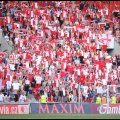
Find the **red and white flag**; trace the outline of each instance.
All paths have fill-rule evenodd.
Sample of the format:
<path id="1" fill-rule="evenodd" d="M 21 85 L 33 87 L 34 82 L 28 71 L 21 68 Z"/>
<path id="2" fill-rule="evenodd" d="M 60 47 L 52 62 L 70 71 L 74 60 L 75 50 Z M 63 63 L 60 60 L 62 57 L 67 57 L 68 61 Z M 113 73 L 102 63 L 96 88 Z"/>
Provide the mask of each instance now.
<path id="1" fill-rule="evenodd" d="M 67 17 L 66 16 L 66 11 L 63 11 L 62 14 L 63 18 Z"/>
<path id="2" fill-rule="evenodd" d="M 18 59 L 17 54 L 16 56 L 14 52 L 13 54 L 10 55 L 10 63 L 14 63 L 12 64 L 18 63 Z"/>
<path id="3" fill-rule="evenodd" d="M 60 15 L 60 11 L 57 11 L 56 13 L 56 17 L 59 17 Z"/>
<path id="4" fill-rule="evenodd" d="M 38 36 L 43 37 L 44 35 L 43 31 L 42 30 L 38 30 Z"/>
<path id="5" fill-rule="evenodd" d="M 108 34 L 102 36 L 98 36 L 98 41 L 100 45 L 107 45 L 109 41 L 110 43 L 111 41 L 111 40 Z"/>
<path id="6" fill-rule="evenodd" d="M 86 30 L 85 26 L 79 25 L 77 25 L 76 28 L 77 31 L 80 32 L 85 32 Z"/>
<path id="7" fill-rule="evenodd" d="M 64 36 L 68 38 L 69 36 L 69 32 L 67 30 L 64 34 Z"/>
<path id="8" fill-rule="evenodd" d="M 28 70 L 29 66 L 29 61 L 25 61 L 27 62 L 23 63 L 24 68 L 27 68 Z"/>
<path id="9" fill-rule="evenodd" d="M 36 1 L 35 4 L 35 8 L 38 8 L 38 5 Z"/>
<path id="10" fill-rule="evenodd" d="M 22 49 L 23 46 L 23 42 L 25 41 L 21 40 L 18 40 L 18 48 L 21 47 Z"/>
<path id="11" fill-rule="evenodd" d="M 0 52 L 0 58 L 3 58 L 5 55 L 3 52 Z"/>
<path id="12" fill-rule="evenodd" d="M 72 30 L 75 31 L 77 31 L 76 26 L 73 26 Z"/>
<path id="13" fill-rule="evenodd" d="M 31 11 L 30 14 L 31 17 L 35 16 L 34 15 L 33 11 Z"/>
<path id="14" fill-rule="evenodd" d="M 7 76 L 7 81 L 12 81 L 13 76 L 9 74 Z"/>

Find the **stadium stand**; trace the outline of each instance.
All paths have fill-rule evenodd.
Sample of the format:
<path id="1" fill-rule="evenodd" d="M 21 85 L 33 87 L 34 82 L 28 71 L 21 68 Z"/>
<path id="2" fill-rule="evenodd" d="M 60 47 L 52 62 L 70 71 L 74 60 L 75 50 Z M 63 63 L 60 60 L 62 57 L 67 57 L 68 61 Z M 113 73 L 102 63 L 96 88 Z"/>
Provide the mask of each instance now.
<path id="1" fill-rule="evenodd" d="M 29 101 L 35 98 L 36 101 L 40 101 L 40 96 L 44 93 L 47 99 L 47 102 L 77 102 L 78 98 L 79 84 L 80 86 L 80 97 L 82 98 L 82 102 L 95 102 L 96 96 L 100 96 L 101 98 L 106 95 L 106 91 L 107 85 L 111 85 L 110 92 L 110 96 L 116 93 L 115 86 L 120 84 L 120 53 L 114 56 L 110 56 L 107 51 L 107 45 L 113 37 L 120 44 L 120 1 L 1 1 L 0 6 L 0 27 L 3 33 L 3 37 L 7 39 L 9 43 L 15 49 L 11 53 L 5 52 L 0 52 L 0 102 L 8 101 L 11 102 L 24 102 Z"/>

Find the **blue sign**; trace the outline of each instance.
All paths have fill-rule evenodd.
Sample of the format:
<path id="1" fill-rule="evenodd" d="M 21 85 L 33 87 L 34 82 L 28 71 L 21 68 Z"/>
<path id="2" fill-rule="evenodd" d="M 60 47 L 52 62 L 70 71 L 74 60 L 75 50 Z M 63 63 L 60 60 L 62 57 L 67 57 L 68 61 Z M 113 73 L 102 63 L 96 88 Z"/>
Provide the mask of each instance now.
<path id="1" fill-rule="evenodd" d="M 31 103 L 31 113 L 34 114 L 42 114 L 40 113 L 44 114 L 42 113 L 55 114 L 55 113 L 62 114 L 90 114 L 91 112 L 91 105 L 86 103 L 80 104 L 80 105 L 77 103 L 48 103 L 44 104 L 36 103 Z"/>

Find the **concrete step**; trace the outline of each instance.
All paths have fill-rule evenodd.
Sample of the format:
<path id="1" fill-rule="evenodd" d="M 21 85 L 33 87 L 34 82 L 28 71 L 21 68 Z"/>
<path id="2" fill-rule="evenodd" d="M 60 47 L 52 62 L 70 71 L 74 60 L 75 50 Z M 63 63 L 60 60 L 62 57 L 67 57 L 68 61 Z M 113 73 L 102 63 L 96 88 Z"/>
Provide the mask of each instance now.
<path id="1" fill-rule="evenodd" d="M 115 45 L 113 46 L 115 46 L 113 50 L 110 50 L 108 51 L 109 55 L 114 56 L 116 54 L 120 54 L 120 44 L 118 42 L 117 43 L 115 39 Z"/>
<path id="2" fill-rule="evenodd" d="M 9 53 L 12 51 L 13 51 L 13 47 L 11 46 L 10 45 L 8 41 L 4 38 L 2 34 L 2 30 L 0 28 L 0 45 L 1 43 L 0 47 L 0 51 L 4 52 L 5 51 Z"/>

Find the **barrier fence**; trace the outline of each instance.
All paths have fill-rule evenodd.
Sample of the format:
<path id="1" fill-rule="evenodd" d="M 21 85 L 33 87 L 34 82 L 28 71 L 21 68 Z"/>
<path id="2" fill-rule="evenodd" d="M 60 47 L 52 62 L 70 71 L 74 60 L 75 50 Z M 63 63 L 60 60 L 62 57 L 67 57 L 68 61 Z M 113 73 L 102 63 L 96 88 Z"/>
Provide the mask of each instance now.
<path id="1" fill-rule="evenodd" d="M 44 104 L 36 103 L 22 103 L 24 104 L 18 103 L 0 103 L 0 114 L 47 114 L 45 113 L 52 114 L 120 114 L 120 104 L 116 104 L 107 106 L 107 104 L 101 105 L 97 105 L 93 103 L 80 103 L 82 104 L 74 103 L 48 103 Z"/>

